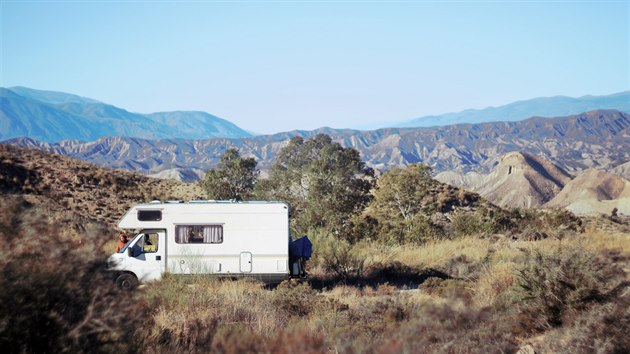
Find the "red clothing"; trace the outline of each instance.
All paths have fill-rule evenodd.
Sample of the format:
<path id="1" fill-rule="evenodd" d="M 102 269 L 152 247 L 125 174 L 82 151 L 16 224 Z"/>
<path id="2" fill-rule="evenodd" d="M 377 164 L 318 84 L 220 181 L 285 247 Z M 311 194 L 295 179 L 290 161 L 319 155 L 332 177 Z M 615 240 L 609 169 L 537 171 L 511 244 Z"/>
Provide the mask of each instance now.
<path id="1" fill-rule="evenodd" d="M 119 240 L 116 248 L 116 253 L 117 253 L 121 250 L 126 246 L 127 242 L 123 242 Z"/>

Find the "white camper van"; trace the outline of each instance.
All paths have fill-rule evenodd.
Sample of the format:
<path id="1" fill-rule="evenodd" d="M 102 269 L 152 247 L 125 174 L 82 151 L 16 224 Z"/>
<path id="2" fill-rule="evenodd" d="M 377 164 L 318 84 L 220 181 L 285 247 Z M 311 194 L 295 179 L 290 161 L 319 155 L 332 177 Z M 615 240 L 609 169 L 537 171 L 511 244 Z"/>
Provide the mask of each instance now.
<path id="1" fill-rule="evenodd" d="M 291 275 L 289 264 L 289 206 L 282 202 L 192 201 L 190 202 L 154 202 L 133 206 L 120 220 L 118 224 L 120 229 L 140 230 L 122 250 L 109 258 L 109 269 L 115 272 L 117 283 L 124 288 L 133 288 L 137 283 L 160 279 L 164 273 L 181 274 L 213 274 L 219 276 L 235 277 L 248 276 L 255 277 L 267 282 L 279 282 Z"/>

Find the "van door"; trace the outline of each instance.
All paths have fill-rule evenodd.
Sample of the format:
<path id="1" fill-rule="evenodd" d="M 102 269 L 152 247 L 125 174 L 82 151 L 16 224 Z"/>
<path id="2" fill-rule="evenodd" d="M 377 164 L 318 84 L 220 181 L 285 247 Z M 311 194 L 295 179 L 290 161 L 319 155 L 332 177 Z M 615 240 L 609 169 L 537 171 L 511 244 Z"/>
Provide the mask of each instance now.
<path id="1" fill-rule="evenodd" d="M 162 274 L 166 271 L 165 247 L 166 245 L 166 234 L 165 230 L 143 230 L 136 238 L 131 246 L 132 261 L 135 272 L 139 280 L 143 282 L 160 279 Z"/>
<path id="2" fill-rule="evenodd" d="M 251 252 L 241 252 L 240 255 L 240 272 L 243 273 L 251 273 L 252 271 L 252 256 Z"/>

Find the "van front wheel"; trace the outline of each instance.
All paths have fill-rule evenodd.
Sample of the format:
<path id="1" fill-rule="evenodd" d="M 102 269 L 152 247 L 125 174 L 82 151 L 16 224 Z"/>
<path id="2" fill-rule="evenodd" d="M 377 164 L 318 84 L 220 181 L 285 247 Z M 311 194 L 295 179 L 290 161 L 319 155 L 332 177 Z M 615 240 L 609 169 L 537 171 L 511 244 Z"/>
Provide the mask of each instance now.
<path id="1" fill-rule="evenodd" d="M 135 275 L 127 273 L 126 273 L 119 275 L 116 280 L 116 283 L 121 289 L 126 290 L 133 290 L 138 285 L 138 281 Z"/>

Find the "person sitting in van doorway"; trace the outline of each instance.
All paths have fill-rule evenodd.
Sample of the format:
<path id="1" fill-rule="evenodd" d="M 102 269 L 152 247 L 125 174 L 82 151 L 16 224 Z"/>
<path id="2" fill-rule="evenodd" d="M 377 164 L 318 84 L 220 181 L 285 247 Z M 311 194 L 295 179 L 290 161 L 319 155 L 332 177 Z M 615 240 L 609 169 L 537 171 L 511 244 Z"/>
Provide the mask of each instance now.
<path id="1" fill-rule="evenodd" d="M 119 236 L 117 245 L 116 249 L 116 253 L 119 253 L 126 245 L 128 241 L 127 235 L 124 233 L 120 233 Z"/>

